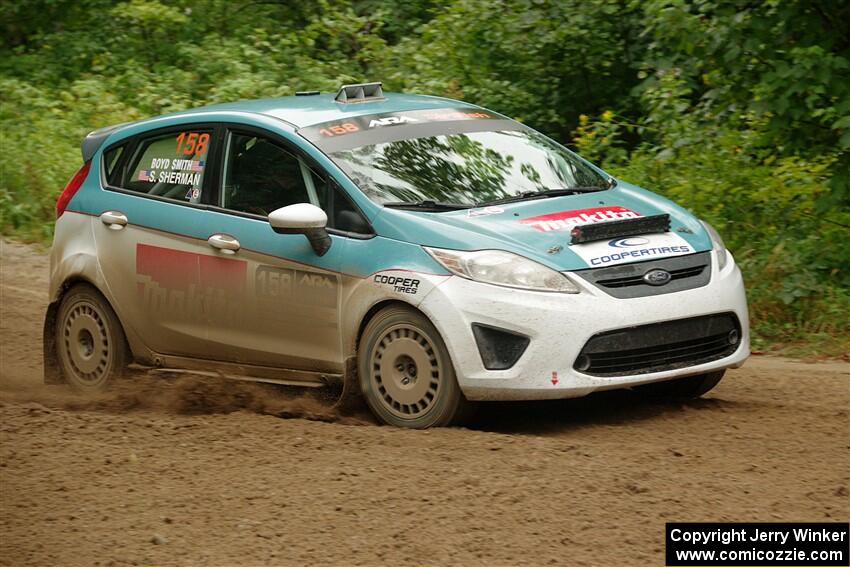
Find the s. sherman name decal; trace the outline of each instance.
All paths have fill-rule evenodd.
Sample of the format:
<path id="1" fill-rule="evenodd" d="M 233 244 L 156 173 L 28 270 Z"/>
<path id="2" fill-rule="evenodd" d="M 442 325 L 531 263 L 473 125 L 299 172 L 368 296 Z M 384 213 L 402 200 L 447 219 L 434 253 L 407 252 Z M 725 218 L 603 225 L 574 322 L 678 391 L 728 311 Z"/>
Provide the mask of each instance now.
<path id="1" fill-rule="evenodd" d="M 541 232 L 561 231 L 568 230 L 576 226 L 618 220 L 637 218 L 642 215 L 621 206 L 604 206 L 599 207 L 552 213 L 526 218 L 519 221 L 523 224 L 528 225 Z"/>

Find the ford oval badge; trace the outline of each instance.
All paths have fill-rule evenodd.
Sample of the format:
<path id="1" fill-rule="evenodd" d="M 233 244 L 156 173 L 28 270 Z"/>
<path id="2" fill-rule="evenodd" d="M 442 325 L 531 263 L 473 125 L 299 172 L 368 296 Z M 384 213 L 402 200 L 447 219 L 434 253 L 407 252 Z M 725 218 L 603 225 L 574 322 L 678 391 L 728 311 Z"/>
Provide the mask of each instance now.
<path id="1" fill-rule="evenodd" d="M 661 269 L 652 269 L 643 276 L 643 281 L 649 285 L 660 286 L 667 284 L 671 279 L 671 274 L 665 270 Z"/>

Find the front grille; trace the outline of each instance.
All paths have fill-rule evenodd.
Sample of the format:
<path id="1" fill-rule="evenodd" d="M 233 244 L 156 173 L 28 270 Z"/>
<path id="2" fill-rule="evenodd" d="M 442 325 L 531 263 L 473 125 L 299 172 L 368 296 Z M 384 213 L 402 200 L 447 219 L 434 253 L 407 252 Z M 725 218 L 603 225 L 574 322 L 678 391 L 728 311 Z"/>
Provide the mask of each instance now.
<path id="1" fill-rule="evenodd" d="M 574 364 L 575 369 L 586 374 L 598 376 L 634 375 L 682 368 L 721 359 L 732 354 L 738 347 L 741 337 L 740 323 L 733 313 L 720 314 L 651 324 L 600 333 L 588 340 Z"/>
<path id="2" fill-rule="evenodd" d="M 618 278 L 604 279 L 596 280 L 596 284 L 609 288 L 626 287 L 638 285 L 648 285 L 644 280 L 642 275 Z M 706 265 L 700 265 L 692 267 L 675 270 L 669 270 L 671 277 L 670 281 L 692 277 L 700 275 L 705 271 Z"/>
<path id="3" fill-rule="evenodd" d="M 709 283 L 711 271 L 711 260 L 710 251 L 689 255 L 595 269 L 583 270 L 573 272 L 614 297 L 624 299 L 657 295 L 697 288 Z M 656 286 L 648 284 L 643 278 L 646 273 L 656 269 L 663 269 L 670 273 L 671 277 L 666 285 Z"/>

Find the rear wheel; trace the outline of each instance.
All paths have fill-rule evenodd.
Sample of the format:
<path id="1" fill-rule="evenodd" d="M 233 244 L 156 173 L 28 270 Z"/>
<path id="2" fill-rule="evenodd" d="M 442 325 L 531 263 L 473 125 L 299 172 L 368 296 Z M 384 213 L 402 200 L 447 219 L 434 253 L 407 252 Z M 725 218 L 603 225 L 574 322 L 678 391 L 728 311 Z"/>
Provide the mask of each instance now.
<path id="1" fill-rule="evenodd" d="M 88 284 L 77 284 L 67 292 L 62 301 L 56 318 L 56 347 L 61 371 L 67 383 L 75 389 L 82 391 L 95 391 L 104 389 L 110 380 L 123 374 L 129 359 L 129 351 L 121 324 L 110 305 L 94 287 Z"/>
<path id="2" fill-rule="evenodd" d="M 401 427 L 422 428 L 450 425 L 464 415 L 468 404 L 458 385 L 452 363 L 444 343 L 437 330 L 429 320 L 416 310 L 395 305 L 380 311 L 370 320 L 363 333 L 358 351 L 358 373 L 362 392 L 373 413 L 384 423 Z"/>
<path id="3" fill-rule="evenodd" d="M 702 396 L 714 388 L 721 380 L 725 374 L 724 370 L 666 381 L 648 384 L 638 387 L 638 390 L 643 392 L 648 395 L 655 397 L 673 399 L 694 399 Z"/>

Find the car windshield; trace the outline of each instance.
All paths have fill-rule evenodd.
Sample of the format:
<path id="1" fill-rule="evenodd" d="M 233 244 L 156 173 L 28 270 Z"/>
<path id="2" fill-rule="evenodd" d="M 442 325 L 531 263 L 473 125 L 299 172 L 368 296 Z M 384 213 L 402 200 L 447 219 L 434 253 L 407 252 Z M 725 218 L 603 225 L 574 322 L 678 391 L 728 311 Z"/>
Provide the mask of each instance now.
<path id="1" fill-rule="evenodd" d="M 570 152 L 560 147 L 533 130 L 514 130 L 480 131 L 396 140 L 338 150 L 329 154 L 370 199 L 379 203 L 420 203 L 425 201 L 472 206 L 476 204 L 546 191 L 577 188 L 608 189 L 608 179 Z"/>

